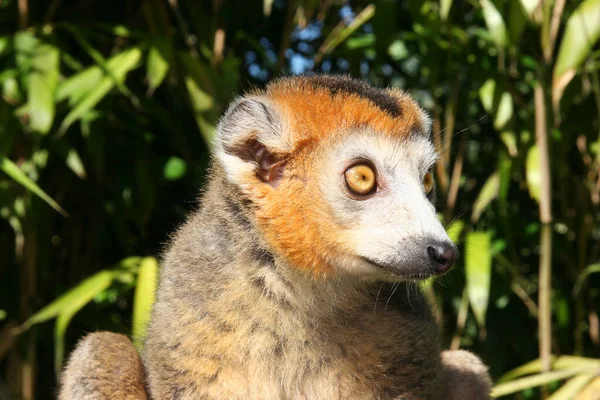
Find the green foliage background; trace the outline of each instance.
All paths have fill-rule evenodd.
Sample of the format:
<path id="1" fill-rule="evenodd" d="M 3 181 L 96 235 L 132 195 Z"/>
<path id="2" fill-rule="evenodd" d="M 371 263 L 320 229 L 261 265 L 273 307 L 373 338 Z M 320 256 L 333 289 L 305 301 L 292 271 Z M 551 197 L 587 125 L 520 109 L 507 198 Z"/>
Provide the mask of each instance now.
<path id="1" fill-rule="evenodd" d="M 350 74 L 378 86 L 400 87 L 414 95 L 433 116 L 433 137 L 441 156 L 436 168 L 440 216 L 464 254 L 453 272 L 423 289 L 435 295 L 444 329 L 444 346 L 472 349 L 487 362 L 496 381 L 503 373 L 542 356 L 541 360 L 501 377 L 495 395 L 516 393 L 516 398 L 573 398 L 582 391 L 597 399 L 600 338 L 598 317 L 600 256 L 600 85 L 599 74 L 600 1 L 528 0 L 376 0 L 211 0 L 0 0 L 0 365 L 0 398 L 51 398 L 56 395 L 57 375 L 67 353 L 85 333 L 100 329 L 133 334 L 139 344 L 155 284 L 156 260 L 172 233 L 194 207 L 203 184 L 215 125 L 227 104 L 240 93 L 280 75 L 321 72 Z M 562 357 L 550 362 L 550 353 Z"/>

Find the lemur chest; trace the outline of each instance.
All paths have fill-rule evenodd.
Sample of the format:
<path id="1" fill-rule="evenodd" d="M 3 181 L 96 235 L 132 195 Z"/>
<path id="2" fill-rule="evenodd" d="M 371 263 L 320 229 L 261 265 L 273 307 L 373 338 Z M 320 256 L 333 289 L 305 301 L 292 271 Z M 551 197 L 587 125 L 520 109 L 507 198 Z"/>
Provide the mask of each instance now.
<path id="1" fill-rule="evenodd" d="M 398 377 L 399 373 L 407 380 L 419 380 L 426 359 L 433 345 L 419 334 L 418 340 L 410 340 L 410 334 L 404 334 L 397 321 L 391 315 L 388 321 L 367 315 L 357 316 L 352 320 L 341 318 L 327 325 L 327 330 L 322 330 L 317 322 L 284 320 L 272 321 L 261 319 L 239 324 L 236 328 L 220 330 L 212 344 L 209 339 L 202 355 L 212 350 L 213 357 L 195 361 L 201 369 L 197 375 L 207 377 L 195 387 L 202 393 L 201 398 L 255 399 L 327 399 L 331 398 L 380 399 L 394 398 L 399 393 Z M 212 365 L 213 370 L 207 374 L 206 367 Z"/>

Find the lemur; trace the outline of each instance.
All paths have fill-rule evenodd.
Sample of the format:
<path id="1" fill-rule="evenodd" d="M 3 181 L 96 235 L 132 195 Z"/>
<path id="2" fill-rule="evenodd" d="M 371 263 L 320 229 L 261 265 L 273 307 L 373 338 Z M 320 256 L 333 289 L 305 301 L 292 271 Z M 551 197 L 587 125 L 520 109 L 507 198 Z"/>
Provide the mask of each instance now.
<path id="1" fill-rule="evenodd" d="M 284 77 L 235 101 L 219 122 L 209 182 L 198 208 L 175 235 L 162 263 L 159 287 L 141 359 L 127 337 L 111 333 L 93 333 L 84 338 L 74 350 L 62 378 L 61 399 L 451 399 L 488 399 L 491 383 L 485 365 L 471 352 L 441 350 L 436 321 L 423 294 L 408 291 L 417 281 L 447 272 L 459 254 L 437 218 L 432 199 L 434 185 L 431 170 L 437 156 L 429 138 L 430 122 L 425 113 L 408 95 L 396 89 L 379 89 L 343 76 Z"/>

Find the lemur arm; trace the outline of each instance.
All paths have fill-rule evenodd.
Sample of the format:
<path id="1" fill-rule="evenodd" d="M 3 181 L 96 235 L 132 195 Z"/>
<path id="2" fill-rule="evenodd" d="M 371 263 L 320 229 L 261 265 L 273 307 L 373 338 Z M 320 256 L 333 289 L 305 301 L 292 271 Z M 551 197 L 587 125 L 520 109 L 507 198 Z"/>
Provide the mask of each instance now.
<path id="1" fill-rule="evenodd" d="M 129 339 L 123 335 L 107 332 L 91 333 L 80 341 L 73 352 L 62 376 L 59 400 L 100 400 L 109 399 L 142 400 L 148 399 L 144 385 L 144 370 L 142 362 L 136 350 Z"/>
<path id="2" fill-rule="evenodd" d="M 487 368 L 479 358 L 470 352 L 463 350 L 449 351 L 442 352 L 442 367 L 445 392 L 448 400 L 461 400 L 465 399 L 478 400 L 485 400 L 490 399 L 491 385 L 491 380 L 488 373 Z"/>

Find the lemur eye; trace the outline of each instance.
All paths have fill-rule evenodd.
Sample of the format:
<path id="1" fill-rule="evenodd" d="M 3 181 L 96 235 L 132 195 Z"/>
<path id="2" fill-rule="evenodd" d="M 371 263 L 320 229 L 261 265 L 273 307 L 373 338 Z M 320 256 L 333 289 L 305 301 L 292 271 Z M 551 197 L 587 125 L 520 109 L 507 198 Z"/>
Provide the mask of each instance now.
<path id="1" fill-rule="evenodd" d="M 345 170 L 344 176 L 349 190 L 354 194 L 363 196 L 372 193 L 376 188 L 376 178 L 374 169 L 369 164 L 357 164 Z"/>
<path id="2" fill-rule="evenodd" d="M 423 180 L 423 187 L 425 191 L 425 194 L 428 195 L 431 191 L 433 188 L 433 178 L 431 173 L 429 172 L 427 172 L 424 177 Z"/>

